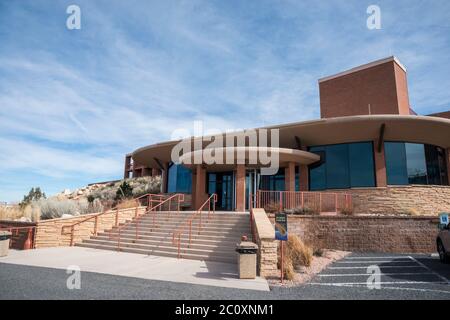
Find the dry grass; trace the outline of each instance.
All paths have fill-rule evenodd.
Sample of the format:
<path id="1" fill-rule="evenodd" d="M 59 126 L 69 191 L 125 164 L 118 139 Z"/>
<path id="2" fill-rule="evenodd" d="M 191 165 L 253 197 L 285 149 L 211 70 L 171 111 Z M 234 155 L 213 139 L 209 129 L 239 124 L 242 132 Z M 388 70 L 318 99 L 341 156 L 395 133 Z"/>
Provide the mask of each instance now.
<path id="1" fill-rule="evenodd" d="M 406 209 L 401 213 L 409 216 L 419 216 L 421 215 L 419 211 L 417 209 L 413 208 L 408 208 Z"/>
<path id="2" fill-rule="evenodd" d="M 13 220 L 21 218 L 23 215 L 23 211 L 17 206 L 10 207 L 6 207 L 0 206 L 0 220 Z"/>
<path id="3" fill-rule="evenodd" d="M 353 208 L 344 208 L 340 209 L 339 213 L 343 215 L 353 215 L 354 211 L 353 212 Z"/>
<path id="4" fill-rule="evenodd" d="M 28 219 L 33 222 L 39 221 L 40 217 L 40 211 L 38 207 L 28 205 L 23 209 L 18 206 L 4 207 L 0 206 L 0 220 L 6 220 L 11 221 L 18 220 L 24 217 Z"/>
<path id="5" fill-rule="evenodd" d="M 288 280 L 293 280 L 295 276 L 295 268 L 299 266 L 303 266 L 308 267 L 311 265 L 313 258 L 313 252 L 312 248 L 303 243 L 296 235 L 289 235 L 288 240 L 285 247 L 283 261 L 283 265 L 284 277 Z M 281 266 L 281 255 L 279 249 L 278 265 Z"/>
<path id="6" fill-rule="evenodd" d="M 122 209 L 134 208 L 138 206 L 139 206 L 139 202 L 136 200 L 132 199 L 128 199 L 123 201 L 117 205 L 117 208 Z"/>
<path id="7" fill-rule="evenodd" d="M 300 266 L 310 266 L 312 261 L 313 256 L 313 252 L 312 248 L 307 245 L 302 241 L 295 235 L 289 235 L 287 243 L 287 255 L 291 256 L 292 261 L 295 266 L 299 265 Z"/>

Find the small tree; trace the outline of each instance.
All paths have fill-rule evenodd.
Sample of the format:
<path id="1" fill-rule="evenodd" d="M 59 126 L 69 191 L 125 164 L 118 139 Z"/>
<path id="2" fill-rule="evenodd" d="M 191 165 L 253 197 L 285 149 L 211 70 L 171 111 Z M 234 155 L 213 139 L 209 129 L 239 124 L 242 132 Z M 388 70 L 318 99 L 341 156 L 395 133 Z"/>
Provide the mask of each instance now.
<path id="1" fill-rule="evenodd" d="M 33 201 L 36 201 L 42 199 L 46 199 L 46 197 L 45 193 L 41 191 L 40 187 L 36 187 L 35 189 L 34 187 L 29 191 L 28 195 L 25 195 L 21 203 L 20 202 L 20 207 L 22 208 L 29 204 Z"/>
<path id="2" fill-rule="evenodd" d="M 133 195 L 133 187 L 126 181 L 124 181 L 119 187 L 116 193 L 116 200 L 127 198 L 131 198 Z"/>

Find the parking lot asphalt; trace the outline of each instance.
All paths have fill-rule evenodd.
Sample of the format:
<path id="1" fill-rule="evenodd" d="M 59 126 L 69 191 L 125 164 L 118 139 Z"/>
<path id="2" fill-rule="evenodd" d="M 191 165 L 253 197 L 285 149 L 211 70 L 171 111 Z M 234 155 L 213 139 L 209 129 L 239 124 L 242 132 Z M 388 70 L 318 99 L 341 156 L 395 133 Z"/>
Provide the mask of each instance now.
<path id="1" fill-rule="evenodd" d="M 355 289 L 361 289 L 376 293 L 382 292 L 386 298 L 395 297 L 394 291 L 401 292 L 415 292 L 424 299 L 428 298 L 439 299 L 450 299 L 450 265 L 442 264 L 438 259 L 429 255 L 407 255 L 385 254 L 352 254 L 345 258 L 336 262 L 329 266 L 308 283 L 309 286 L 338 287 L 343 287 Z"/>
<path id="2" fill-rule="evenodd" d="M 317 275 L 308 283 L 295 287 L 273 287 L 270 292 L 219 287 L 118 276 L 81 271 L 81 289 L 68 289 L 66 284 L 69 276 L 65 270 L 13 264 L 0 264 L 0 280 L 3 290 L 0 290 L 0 299 L 192 299 L 209 300 L 228 299 L 232 300 L 275 299 L 317 299 L 326 300 L 347 299 L 351 300 L 376 299 L 395 299 L 399 300 L 422 299 L 437 299 L 450 300 L 450 265 L 441 264 L 438 260 L 427 255 L 358 254 L 354 254 L 334 263 Z M 371 272 L 381 270 L 379 288 L 376 282 L 377 278 Z M 366 286 L 369 278 L 375 281 L 369 281 L 372 288 Z"/>

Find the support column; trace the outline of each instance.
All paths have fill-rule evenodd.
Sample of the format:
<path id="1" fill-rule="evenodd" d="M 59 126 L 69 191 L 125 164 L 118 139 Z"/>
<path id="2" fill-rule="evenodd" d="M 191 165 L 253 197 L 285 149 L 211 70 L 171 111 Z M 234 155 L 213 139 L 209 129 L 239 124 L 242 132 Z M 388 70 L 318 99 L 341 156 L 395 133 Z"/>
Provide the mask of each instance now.
<path id="1" fill-rule="evenodd" d="M 236 168 L 236 211 L 245 211 L 246 205 L 246 191 L 246 185 L 245 181 L 246 175 L 245 165 L 243 164 L 238 164 Z"/>
<path id="2" fill-rule="evenodd" d="M 309 169 L 307 165 L 303 165 L 303 164 L 299 166 L 299 191 L 309 191 Z M 308 147 L 304 146 L 302 148 L 303 151 L 308 151 Z"/>
<path id="3" fill-rule="evenodd" d="M 196 196 L 195 198 L 196 190 L 196 186 L 197 176 L 195 166 L 191 171 L 191 177 L 192 181 L 191 190 L 191 210 L 196 210 Z"/>
<path id="4" fill-rule="evenodd" d="M 374 155 L 374 160 L 376 179 L 376 186 L 379 187 L 386 187 L 387 185 L 387 180 L 386 169 L 385 160 L 384 143 L 381 144 L 381 148 L 382 149 L 378 150 L 378 145 L 379 141 L 380 140 L 376 139 L 373 141 Z"/>
<path id="5" fill-rule="evenodd" d="M 309 169 L 307 165 L 300 165 L 299 168 L 299 190 L 302 191 L 308 191 L 309 189 Z"/>
<path id="6" fill-rule="evenodd" d="M 285 169 L 285 190 L 288 191 L 295 191 L 295 163 L 293 162 L 289 162 L 287 167 Z"/>
<path id="7" fill-rule="evenodd" d="M 201 167 L 203 166 L 201 165 L 196 165 L 194 178 L 192 188 L 193 186 L 193 194 L 192 196 L 194 200 L 193 202 L 193 206 L 194 210 L 198 210 L 201 205 L 205 202 L 207 198 L 206 189 L 206 169 Z"/>
<path id="8" fill-rule="evenodd" d="M 161 193 L 167 193 L 168 191 L 168 172 L 169 164 L 167 163 L 163 163 L 163 168 L 161 171 Z"/>

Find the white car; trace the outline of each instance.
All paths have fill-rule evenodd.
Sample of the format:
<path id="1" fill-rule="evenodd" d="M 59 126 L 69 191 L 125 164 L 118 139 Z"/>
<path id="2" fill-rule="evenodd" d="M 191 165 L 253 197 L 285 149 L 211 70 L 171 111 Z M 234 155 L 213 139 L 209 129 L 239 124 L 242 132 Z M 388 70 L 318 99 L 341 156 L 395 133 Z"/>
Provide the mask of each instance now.
<path id="1" fill-rule="evenodd" d="M 438 235 L 436 240 L 437 248 L 441 262 L 446 263 L 450 262 L 450 224 L 447 224 L 446 226 L 441 229 Z"/>

